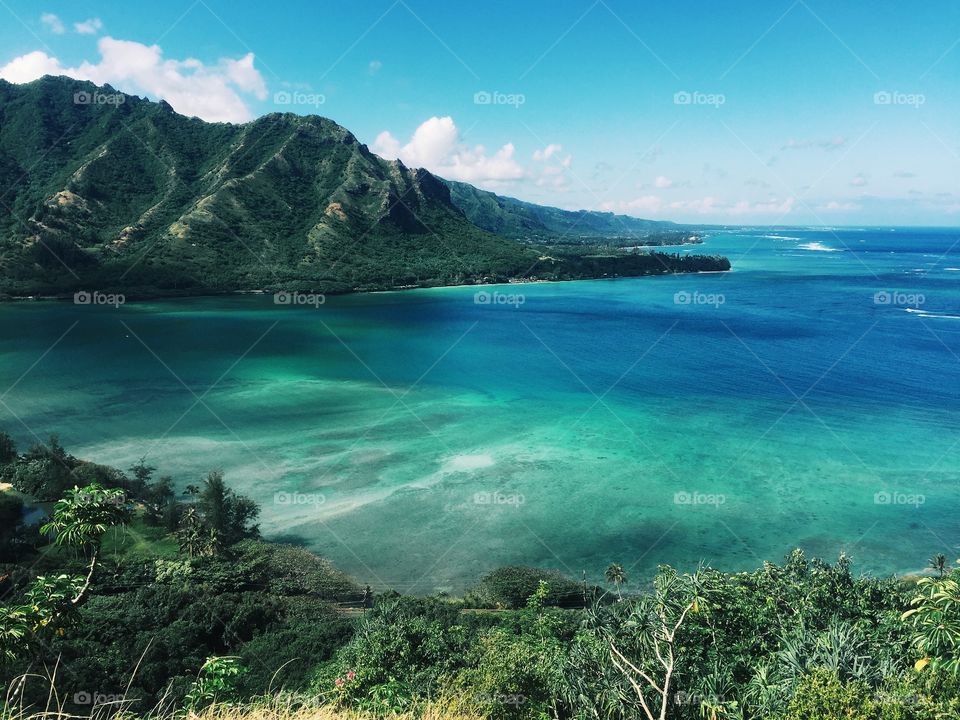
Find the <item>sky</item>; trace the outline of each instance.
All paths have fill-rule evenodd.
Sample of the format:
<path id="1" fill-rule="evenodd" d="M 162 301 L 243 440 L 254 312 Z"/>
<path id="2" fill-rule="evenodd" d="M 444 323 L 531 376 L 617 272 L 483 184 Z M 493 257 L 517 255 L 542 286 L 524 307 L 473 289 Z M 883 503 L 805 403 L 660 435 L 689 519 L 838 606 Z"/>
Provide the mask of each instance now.
<path id="1" fill-rule="evenodd" d="M 960 3 L 950 0 L 910 3 L 888 0 L 788 0 L 646 3 L 617 0 L 494 0 L 474 3 L 427 0 L 290 1 L 267 4 L 242 0 L 166 0 L 162 3 L 0 0 L 0 78 L 23 83 L 50 72 L 108 83 L 121 91 L 168 101 L 178 112 L 212 121 L 243 122 L 276 111 L 326 115 L 346 127 L 378 154 L 513 197 L 570 209 L 586 208 L 688 223 L 747 225 L 960 225 Z"/>

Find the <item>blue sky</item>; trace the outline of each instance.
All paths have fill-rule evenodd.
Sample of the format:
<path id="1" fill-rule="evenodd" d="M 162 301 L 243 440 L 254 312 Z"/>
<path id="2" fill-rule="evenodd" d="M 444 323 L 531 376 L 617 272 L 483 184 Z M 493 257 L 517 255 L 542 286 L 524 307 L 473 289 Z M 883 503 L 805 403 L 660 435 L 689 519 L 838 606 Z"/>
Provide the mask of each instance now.
<path id="1" fill-rule="evenodd" d="M 377 152 L 506 194 L 568 208 L 610 209 L 639 216 L 690 222 L 744 224 L 960 224 L 960 3 L 950 0 L 923 3 L 795 1 L 638 3 L 609 0 L 454 3 L 431 0 L 381 0 L 346 4 L 321 1 L 264 3 L 203 0 L 150 4 L 0 0 L 0 75 L 16 83 L 49 71 L 109 82 L 122 91 L 166 98 L 178 111 L 215 120 L 243 121 L 276 110 L 327 115 L 347 127 Z"/>

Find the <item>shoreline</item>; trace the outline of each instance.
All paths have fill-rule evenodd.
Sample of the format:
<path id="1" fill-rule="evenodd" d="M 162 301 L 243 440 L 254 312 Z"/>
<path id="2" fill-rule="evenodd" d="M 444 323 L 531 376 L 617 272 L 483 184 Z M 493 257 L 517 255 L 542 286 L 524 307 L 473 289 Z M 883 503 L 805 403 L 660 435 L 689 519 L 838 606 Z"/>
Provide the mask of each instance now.
<path id="1" fill-rule="evenodd" d="M 589 281 L 599 281 L 710 274 L 724 274 L 733 272 L 733 266 L 728 270 L 701 270 L 686 272 L 672 272 L 589 277 L 553 280 L 541 279 L 512 279 L 505 281 L 462 283 L 443 285 L 408 285 L 379 289 L 370 289 L 356 288 L 348 290 L 318 291 L 318 294 L 329 296 L 364 294 L 379 294 L 403 292 L 414 290 L 429 290 L 458 288 L 567 283 Z M 280 290 L 257 288 L 255 289 L 223 290 L 211 289 L 183 292 L 131 293 L 114 292 L 128 300 L 143 301 L 182 299 L 193 299 L 243 295 L 269 295 L 279 292 L 295 292 L 312 293 L 314 290 Z M 33 302 L 69 302 L 76 291 L 45 295 L 41 294 L 31 295 L 0 295 L 0 305 Z"/>

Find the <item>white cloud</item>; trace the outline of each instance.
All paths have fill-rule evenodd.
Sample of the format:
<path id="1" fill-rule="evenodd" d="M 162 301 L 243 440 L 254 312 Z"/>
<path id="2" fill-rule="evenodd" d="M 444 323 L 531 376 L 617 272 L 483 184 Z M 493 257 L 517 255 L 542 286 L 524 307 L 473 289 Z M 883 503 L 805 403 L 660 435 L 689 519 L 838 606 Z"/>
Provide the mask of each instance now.
<path id="1" fill-rule="evenodd" d="M 167 101 L 179 113 L 197 116 L 209 121 L 243 122 L 254 117 L 241 93 L 262 100 L 267 97 L 266 83 L 255 66 L 252 52 L 239 59 L 223 58 L 214 65 L 207 65 L 193 57 L 182 60 L 164 59 L 161 48 L 156 45 L 148 46 L 134 41 L 120 40 L 107 36 L 97 41 L 101 59 L 95 63 L 84 61 L 77 67 L 63 67 L 58 59 L 38 50 L 16 58 L 0 69 L 0 78 L 19 83 L 31 81 L 45 74 L 61 74 L 102 84 L 111 84 L 126 92 L 139 93 Z"/>
<path id="2" fill-rule="evenodd" d="M 65 27 L 63 23 L 57 15 L 52 13 L 43 13 L 40 17 L 40 21 L 46 28 L 46 29 L 55 34 L 64 34 L 65 30 Z"/>
<path id="3" fill-rule="evenodd" d="M 609 202 L 603 204 L 601 209 L 637 215 L 658 216 L 668 217 L 680 214 L 709 215 L 735 217 L 747 215 L 765 215 L 786 216 L 792 212 L 797 199 L 791 196 L 783 200 L 774 198 L 764 201 L 754 201 L 742 200 L 730 203 L 711 196 L 681 200 L 666 201 L 659 195 L 645 195 L 629 201 Z"/>
<path id="4" fill-rule="evenodd" d="M 387 130 L 379 134 L 372 146 L 373 151 L 389 160 L 398 158 L 410 167 L 423 167 L 446 178 L 480 184 L 494 185 L 505 182 L 519 180 L 528 175 L 526 169 L 515 160 L 515 146 L 509 142 L 491 155 L 482 145 L 468 146 L 460 141 L 459 132 L 452 118 L 435 116 L 422 123 L 415 131 L 409 142 L 403 144 Z"/>
<path id="5" fill-rule="evenodd" d="M 381 70 L 382 66 L 382 61 L 374 59 L 370 61 L 368 65 L 368 70 L 369 74 L 373 75 L 377 73 Z"/>
<path id="6" fill-rule="evenodd" d="M 558 144 L 552 143 L 547 145 L 547 147 L 542 150 L 536 150 L 533 154 L 533 159 L 539 162 L 543 162 L 550 159 L 555 154 L 562 151 L 562 146 Z"/>
<path id="7" fill-rule="evenodd" d="M 856 203 L 847 201 L 830 201 L 819 206 L 816 210 L 829 212 L 834 211 L 846 211 L 859 210 L 862 206 Z"/>
<path id="8" fill-rule="evenodd" d="M 658 176 L 655 180 L 655 187 L 661 189 L 669 188 L 674 184 L 671 180 L 664 176 Z"/>
<path id="9" fill-rule="evenodd" d="M 64 70 L 57 59 L 49 56 L 41 51 L 34 51 L 25 55 L 16 58 L 0 69 L 0 78 L 13 83 L 25 83 L 47 74 L 57 75 L 63 74 Z"/>
<path id="10" fill-rule="evenodd" d="M 102 21 L 98 18 L 91 18 L 81 22 L 73 24 L 75 31 L 80 34 L 96 34 L 103 26 Z"/>

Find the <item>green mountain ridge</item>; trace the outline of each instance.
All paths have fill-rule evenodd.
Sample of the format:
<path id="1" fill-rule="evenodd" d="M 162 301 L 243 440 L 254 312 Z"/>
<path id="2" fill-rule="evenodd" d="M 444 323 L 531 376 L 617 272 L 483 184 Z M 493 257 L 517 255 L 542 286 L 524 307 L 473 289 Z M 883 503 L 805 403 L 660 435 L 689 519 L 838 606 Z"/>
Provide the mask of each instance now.
<path id="1" fill-rule="evenodd" d="M 507 237 L 519 239 L 536 239 L 544 241 L 563 239 L 631 238 L 641 240 L 658 231 L 678 230 L 678 225 L 668 221 L 654 221 L 606 212 L 581 210 L 571 211 L 532 203 L 482 190 L 466 183 L 447 180 L 453 203 L 463 211 L 469 220 L 482 229 Z"/>
<path id="2" fill-rule="evenodd" d="M 69 78 L 48 76 L 22 86 L 0 81 L 0 294 L 59 294 L 87 288 L 163 294 L 263 289 L 309 289 L 331 292 L 528 279 L 560 279 L 723 268 L 717 260 L 611 258 L 600 263 L 571 255 L 561 257 L 475 225 L 451 197 L 451 186 L 428 172 L 378 157 L 341 125 L 323 117 L 273 113 L 244 124 L 211 123 L 179 115 L 168 105 Z M 564 222 L 544 211 L 543 227 L 556 228 Z M 464 197 L 466 188 L 456 187 L 456 197 Z"/>

